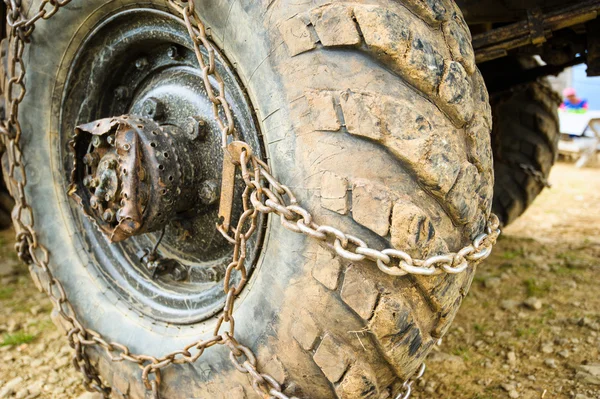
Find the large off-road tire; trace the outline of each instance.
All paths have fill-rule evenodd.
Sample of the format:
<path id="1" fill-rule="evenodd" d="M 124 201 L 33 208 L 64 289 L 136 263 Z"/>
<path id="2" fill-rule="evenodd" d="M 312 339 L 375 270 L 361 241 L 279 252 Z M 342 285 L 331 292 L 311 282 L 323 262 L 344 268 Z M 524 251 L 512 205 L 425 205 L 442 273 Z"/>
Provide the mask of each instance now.
<path id="1" fill-rule="evenodd" d="M 314 213 L 316 220 L 360 237 L 375 247 L 393 246 L 419 257 L 460 249 L 482 231 L 491 208 L 493 179 L 490 139 L 491 114 L 483 79 L 475 66 L 469 31 L 458 9 L 451 1 L 383 0 L 367 2 L 225 1 L 205 0 L 195 4 L 214 41 L 235 66 L 255 108 L 273 173 L 297 194 L 299 202 Z M 334 256 L 330 249 L 305 236 L 288 231 L 273 217 L 266 231 L 261 256 L 235 310 L 237 338 L 257 352 L 259 367 L 282 383 L 286 393 L 305 398 L 392 398 L 400 389 L 401 382 L 417 369 L 431 348 L 446 331 L 470 286 L 476 265 L 457 275 L 394 277 L 383 273 L 371 262 L 348 262 Z M 66 195 L 57 118 L 63 104 L 63 87 L 73 56 L 83 40 L 100 22 L 125 8 L 151 7 L 166 12 L 163 1 L 117 0 L 74 1 L 47 21 L 39 21 L 26 54 L 28 94 L 22 106 L 23 154 L 30 178 L 26 190 L 34 211 L 39 240 L 50 249 L 50 265 L 85 325 L 101 333 L 107 341 L 124 343 L 134 352 L 159 356 L 181 348 L 199 338 L 211 336 L 216 319 L 190 324 L 164 323 L 135 310 L 98 271 L 94 255 L 73 215 L 76 211 Z M 238 373 L 229 361 L 226 347 L 210 348 L 194 365 L 171 365 L 162 372 L 161 394 L 166 398 L 255 398 L 246 375 Z M 113 363 L 103 350 L 88 350 L 116 397 L 141 398 L 145 396 L 138 365 L 126 361 Z M 37 11 L 38 0 L 24 3 Z"/>
<path id="2" fill-rule="evenodd" d="M 12 224 L 11 213 L 14 206 L 14 201 L 9 192 L 3 180 L 0 183 L 0 229 L 6 229 L 13 225 Z"/>
<path id="3" fill-rule="evenodd" d="M 508 225 L 523 213 L 532 203 L 545 187 L 551 169 L 557 159 L 559 134 L 558 109 L 560 98 L 553 90 L 546 79 L 539 80 L 509 90 L 490 94 L 493 118 L 492 143 L 494 158 L 495 179 L 493 209 L 504 225 Z M 537 62 L 530 58 L 509 58 L 495 62 L 482 70 L 494 68 L 500 71 L 513 73 L 536 66 Z M 536 178 L 531 170 L 539 171 L 544 179 Z M 494 74 L 490 73 L 489 78 L 493 80 Z"/>

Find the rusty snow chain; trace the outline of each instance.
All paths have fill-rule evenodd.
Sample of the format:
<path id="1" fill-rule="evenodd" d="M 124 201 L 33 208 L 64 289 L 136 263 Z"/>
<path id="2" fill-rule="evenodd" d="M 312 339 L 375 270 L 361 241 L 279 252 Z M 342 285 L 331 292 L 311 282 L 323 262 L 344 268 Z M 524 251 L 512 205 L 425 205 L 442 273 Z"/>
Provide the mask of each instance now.
<path id="1" fill-rule="evenodd" d="M 492 214 L 489 219 L 485 232 L 479 235 L 468 245 L 457 252 L 433 256 L 426 259 L 415 259 L 406 252 L 391 248 L 380 250 L 371 248 L 360 238 L 347 234 L 332 226 L 317 224 L 308 210 L 300 206 L 290 189 L 276 180 L 271 174 L 267 165 L 252 154 L 251 150 L 245 142 L 233 141 L 227 145 L 226 151 L 231 154 L 240 154 L 239 160 L 234 162 L 240 166 L 242 177 L 247 185 L 243 193 L 244 212 L 238 222 L 238 227 L 232 230 L 233 236 L 221 225 L 216 226 L 222 235 L 237 247 L 241 239 L 246 241 L 254 231 L 256 214 L 261 213 L 278 215 L 281 225 L 287 229 L 328 243 L 340 258 L 356 262 L 368 259 L 376 263 L 379 269 L 385 273 L 395 276 L 403 276 L 408 274 L 421 275 L 435 275 L 443 273 L 455 274 L 463 272 L 469 265 L 469 261 L 479 261 L 488 258 L 500 232 L 498 218 Z M 240 231 L 247 219 L 251 219 L 251 223 L 246 232 Z M 271 188 L 264 186 L 265 180 Z M 287 203 L 283 197 L 288 197 Z M 248 205 L 248 198 L 252 205 Z"/>
<path id="2" fill-rule="evenodd" d="M 528 175 L 532 177 L 538 183 L 543 186 L 547 188 L 551 188 L 552 184 L 548 181 L 542 172 L 531 165 L 530 164 L 520 163 L 518 166 Z"/>
<path id="3" fill-rule="evenodd" d="M 92 346 L 102 348 L 113 362 L 127 361 L 137 364 L 142 369 L 141 376 L 144 385 L 154 398 L 158 398 L 159 385 L 161 381 L 161 369 L 171 364 L 194 363 L 206 349 L 218 344 L 227 346 L 230 350 L 230 359 L 236 369 L 250 376 L 253 387 L 261 397 L 289 399 L 282 391 L 280 384 L 270 375 L 259 372 L 256 358 L 250 349 L 235 340 L 234 331 L 233 307 L 236 295 L 240 293 L 246 281 L 245 256 L 245 241 L 242 237 L 234 248 L 234 261 L 241 276 L 237 287 L 231 283 L 233 268 L 229 266 L 224 286 L 227 297 L 223 313 L 219 319 L 212 338 L 191 343 L 182 349 L 158 358 L 152 356 L 131 353 L 128 347 L 118 343 L 106 341 L 99 333 L 85 328 L 78 318 L 62 284 L 54 276 L 49 267 L 49 252 L 38 240 L 33 211 L 27 200 L 25 189 L 27 177 L 20 145 L 22 131 L 18 118 L 19 106 L 27 92 L 23 82 L 26 70 L 23 60 L 24 50 L 39 18 L 48 19 L 71 0 L 43 0 L 38 10 L 31 18 L 26 18 L 22 11 L 20 0 L 4 0 L 7 7 L 7 18 L 10 29 L 9 39 L 8 66 L 5 75 L 7 82 L 4 92 L 7 108 L 7 118 L 0 123 L 0 134 L 6 147 L 9 166 L 8 175 L 16 205 L 12 213 L 17 237 L 16 248 L 20 258 L 32 268 L 32 275 L 47 293 L 58 315 L 68 328 L 67 336 L 71 347 L 75 349 L 73 365 L 82 373 L 86 390 L 101 392 L 106 399 L 110 394 L 110 388 L 104 385 L 96 368 L 84 349 Z M 192 33 L 191 20 L 198 21 L 192 6 L 183 7 L 169 0 L 170 5 L 180 12 Z M 224 98 L 211 92 L 210 98 L 226 105 L 229 125 L 233 126 L 231 112 Z M 207 72 L 214 72 L 214 57 L 206 69 L 203 65 L 205 84 L 209 81 Z M 199 44 L 195 40 L 197 55 L 201 57 Z M 225 324 L 229 325 L 228 331 L 220 331 Z M 234 133 L 231 128 L 227 134 Z M 221 88 L 224 81 L 220 80 Z"/>
<path id="4" fill-rule="evenodd" d="M 223 146 L 232 163 L 240 167 L 246 187 L 241 197 L 244 209 L 235 228 L 225 229 L 220 225 L 219 230 L 234 246 L 232 261 L 227 268 L 223 289 L 227 295 L 223 313 L 219 318 L 212 338 L 191 343 L 182 349 L 159 358 L 153 356 L 134 354 L 124 345 L 107 341 L 98 333 L 83 326 L 68 299 L 61 283 L 53 275 L 49 267 L 49 251 L 38 242 L 33 211 L 27 200 L 25 192 L 27 177 L 19 144 L 22 132 L 18 119 L 19 106 L 27 92 L 23 82 L 26 70 L 22 57 L 37 20 L 48 19 L 71 0 L 43 0 L 35 14 L 28 19 L 22 12 L 20 0 L 5 0 L 8 24 L 11 28 L 9 35 L 8 65 L 5 75 L 7 82 L 5 89 L 7 118 L 0 123 L 0 134 L 5 145 L 9 164 L 8 177 L 16 204 L 12 213 L 17 237 L 16 248 L 20 258 L 32 268 L 32 277 L 39 283 L 44 280 L 43 287 L 49 296 L 58 315 L 69 326 L 67 336 L 71 347 L 75 349 L 73 364 L 83 375 L 85 389 L 99 392 L 109 398 L 110 388 L 105 386 L 85 350 L 92 346 L 102 348 L 113 362 L 128 361 L 139 365 L 144 385 L 157 399 L 162 370 L 170 364 L 194 363 L 209 348 L 215 345 L 226 345 L 230 350 L 230 359 L 236 369 L 250 376 L 254 388 L 261 397 L 289 399 L 282 391 L 280 385 L 270 375 L 259 372 L 255 353 L 234 338 L 235 326 L 233 309 L 236 297 L 241 291 L 247 280 L 245 264 L 247 240 L 256 231 L 258 213 L 273 213 L 279 215 L 281 224 L 288 229 L 325 241 L 329 240 L 336 253 L 346 259 L 356 261 L 367 259 L 375 261 L 381 270 L 392 275 L 418 274 L 459 273 L 468 267 L 468 262 L 481 260 L 488 257 L 499 233 L 497 219 L 493 214 L 488 222 L 487 230 L 466 247 L 456 253 L 431 257 L 425 260 L 413 259 L 405 252 L 393 249 L 377 250 L 369 248 L 363 241 L 330 226 L 319 226 L 312 219 L 310 213 L 300 206 L 289 189 L 275 180 L 266 164 L 253 155 L 247 144 L 239 141 L 229 142 L 229 136 L 239 140 L 234 128 L 232 112 L 225 98 L 224 82 L 215 69 L 215 51 L 206 34 L 206 30 L 195 11 L 193 2 L 166 0 L 167 4 L 181 15 L 192 39 L 209 98 L 213 104 L 215 118 L 222 132 Z M 408 397 L 413 380 L 420 378 L 424 369 L 423 365 L 416 376 L 403 383 L 404 398 Z M 232 284 L 234 273 L 239 273 L 238 285 Z M 207 51 L 209 62 L 205 62 L 201 46 Z M 228 331 L 220 331 L 226 323 L 229 327 Z M 392 265 L 392 259 L 399 260 L 398 265 Z M 265 180 L 273 190 L 263 185 Z"/>
<path id="5" fill-rule="evenodd" d="M 425 363 L 422 363 L 418 370 L 402 384 L 400 393 L 398 393 L 393 399 L 406 399 L 410 398 L 412 392 L 412 388 L 413 384 L 421 379 L 425 373 L 426 367 Z"/>

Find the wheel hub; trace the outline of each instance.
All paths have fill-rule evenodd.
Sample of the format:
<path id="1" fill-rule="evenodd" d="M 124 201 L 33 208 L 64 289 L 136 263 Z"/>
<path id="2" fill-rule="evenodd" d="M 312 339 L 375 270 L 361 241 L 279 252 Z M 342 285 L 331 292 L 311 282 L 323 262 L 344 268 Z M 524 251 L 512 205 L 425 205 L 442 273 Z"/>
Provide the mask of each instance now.
<path id="1" fill-rule="evenodd" d="M 60 169 L 70 196 L 75 224 L 99 276 L 133 309 L 156 320 L 179 324 L 186 324 L 206 319 L 222 309 L 225 298 L 222 281 L 232 253 L 232 246 L 215 228 L 218 218 L 218 202 L 223 160 L 222 139 L 186 27 L 176 17 L 156 9 L 136 8 L 117 12 L 98 24 L 80 44 L 70 65 L 62 100 L 59 143 L 64 161 Z M 232 109 L 236 130 L 257 156 L 264 153 L 252 106 L 233 68 L 217 50 L 215 66 L 228 87 L 226 98 Z M 250 240 L 246 263 L 250 274 L 258 256 L 265 219 L 260 215 L 258 222 L 259 233 Z M 236 177 L 234 199 L 244 190 L 243 179 Z M 237 219 L 242 211 L 241 201 L 234 201 L 232 217 Z"/>
<path id="2" fill-rule="evenodd" d="M 152 120 L 142 117 L 125 115 L 120 117 L 107 118 L 81 125 L 76 128 L 72 145 L 75 161 L 69 193 L 77 202 L 85 214 L 89 216 L 110 241 L 119 242 L 133 236 L 161 230 L 180 213 L 192 210 L 198 203 L 198 188 L 202 186 L 202 173 L 195 166 L 202 153 L 202 146 L 198 144 L 197 135 L 185 134 L 183 130 L 175 126 L 160 126 Z"/>

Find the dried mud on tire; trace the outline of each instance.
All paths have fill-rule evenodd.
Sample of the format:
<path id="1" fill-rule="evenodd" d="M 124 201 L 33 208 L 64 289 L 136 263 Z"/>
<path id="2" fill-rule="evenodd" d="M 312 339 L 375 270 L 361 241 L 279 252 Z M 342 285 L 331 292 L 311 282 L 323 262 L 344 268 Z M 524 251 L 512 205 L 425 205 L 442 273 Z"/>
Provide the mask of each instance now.
<path id="1" fill-rule="evenodd" d="M 297 193 L 299 201 L 323 224 L 333 225 L 379 247 L 391 245 L 418 257 L 456 251 L 482 232 L 491 209 L 493 178 L 490 142 L 491 117 L 487 93 L 473 56 L 468 28 L 453 1 L 426 2 L 408 0 L 401 2 L 376 1 L 371 4 L 348 2 L 299 4 L 291 2 L 197 3 L 216 43 L 235 65 L 256 109 L 274 174 Z M 402 380 L 414 372 L 437 341 L 446 332 L 471 284 L 476 264 L 460 275 L 398 278 L 381 273 L 373 263 L 341 261 L 326 247 L 272 223 L 266 234 L 263 256 L 236 310 L 236 334 L 258 354 L 259 366 L 284 385 L 286 394 L 315 398 L 385 398 L 399 391 Z M 52 254 L 50 263 L 87 326 L 142 353 L 159 356 L 209 334 L 211 323 L 185 326 L 168 325 L 150 319 L 126 307 L 88 267 L 85 244 L 79 241 L 69 216 L 57 221 L 56 215 L 69 215 L 68 204 L 54 188 L 53 172 L 34 162 L 57 161 L 51 138 L 43 136 L 39 147 L 25 146 L 23 155 L 40 174 L 38 184 L 26 187 L 33 203 L 37 227 Z M 30 65 L 44 65 L 44 73 L 30 68 L 27 83 L 30 93 L 23 106 L 43 112 L 22 115 L 28 132 L 57 132 L 55 118 L 65 70 L 58 67 L 71 56 L 78 41 L 93 24 L 131 1 L 92 0 L 67 6 L 33 32 L 46 39 L 28 54 Z M 163 371 L 162 395 L 169 398 L 252 395 L 245 376 L 235 372 L 223 351 L 211 349 L 192 367 L 172 366 Z M 92 356 L 117 397 L 143 397 L 137 364 L 112 363 L 103 351 L 92 351 Z"/>
<path id="2" fill-rule="evenodd" d="M 551 174 L 555 187 L 542 193 L 538 201 L 518 220 L 506 230 L 491 256 L 479 269 L 471 290 L 440 347 L 436 347 L 426 360 L 427 370 L 422 381 L 416 384 L 412 399 L 453 398 L 509 399 L 512 391 L 522 399 L 539 399 L 546 389 L 545 398 L 570 399 L 598 399 L 600 391 L 589 372 L 600 362 L 600 319 L 597 276 L 598 271 L 600 210 L 596 205 L 600 200 L 600 169 L 577 170 L 573 166 L 558 163 Z M 23 379 L 16 386 L 15 392 L 36 392 L 38 385 L 42 393 L 36 398 L 73 399 L 83 392 L 79 375 L 69 363 L 71 351 L 61 332 L 51 322 L 48 314 L 51 304 L 35 287 L 27 274 L 27 267 L 18 263 L 13 254 L 13 231 L 0 232 L 0 268 L 3 293 L 0 297 L 0 339 L 4 341 L 6 334 L 33 335 L 33 340 L 25 344 L 0 347 L 0 387 L 15 379 Z M 538 311 L 523 304 L 532 294 L 541 301 L 542 307 Z"/>

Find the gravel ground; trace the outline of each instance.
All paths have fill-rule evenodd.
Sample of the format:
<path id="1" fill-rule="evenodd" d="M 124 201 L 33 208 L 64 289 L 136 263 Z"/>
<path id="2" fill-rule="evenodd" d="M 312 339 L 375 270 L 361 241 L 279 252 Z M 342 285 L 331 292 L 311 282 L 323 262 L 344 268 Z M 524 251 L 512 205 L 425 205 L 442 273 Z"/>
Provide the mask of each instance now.
<path id="1" fill-rule="evenodd" d="M 443 343 L 428 359 L 428 368 L 424 378 L 417 383 L 413 398 L 568 398 L 600 398 L 600 294 L 598 274 L 600 266 L 600 169 L 577 170 L 567 164 L 558 164 L 549 178 L 555 187 L 544 191 L 527 213 L 505 231 L 492 256 L 480 268 L 471 290 Z M 28 275 L 27 269 L 18 262 L 14 254 L 12 231 L 0 233 L 0 398 L 76 398 L 83 393 L 77 374 L 70 365 L 70 347 L 49 319 L 50 302 L 36 290 Z"/>
<path id="2" fill-rule="evenodd" d="M 80 379 L 71 364 L 71 350 L 62 334 L 55 328 L 50 319 L 49 314 L 52 307 L 46 296 L 38 291 L 30 278 L 27 267 L 20 263 L 14 250 L 14 231 L 0 231 L 0 307 L 0 398 L 77 398 L 82 391 Z"/>
<path id="3" fill-rule="evenodd" d="M 549 178 L 554 187 L 545 190 L 525 214 L 505 230 L 491 257 L 479 269 L 473 285 L 460 310 L 450 331 L 437 351 L 430 356 L 424 379 L 417 384 L 415 398 L 536 398 L 600 398 L 600 292 L 598 274 L 600 268 L 600 169 L 577 170 L 570 164 L 557 164 Z"/>

